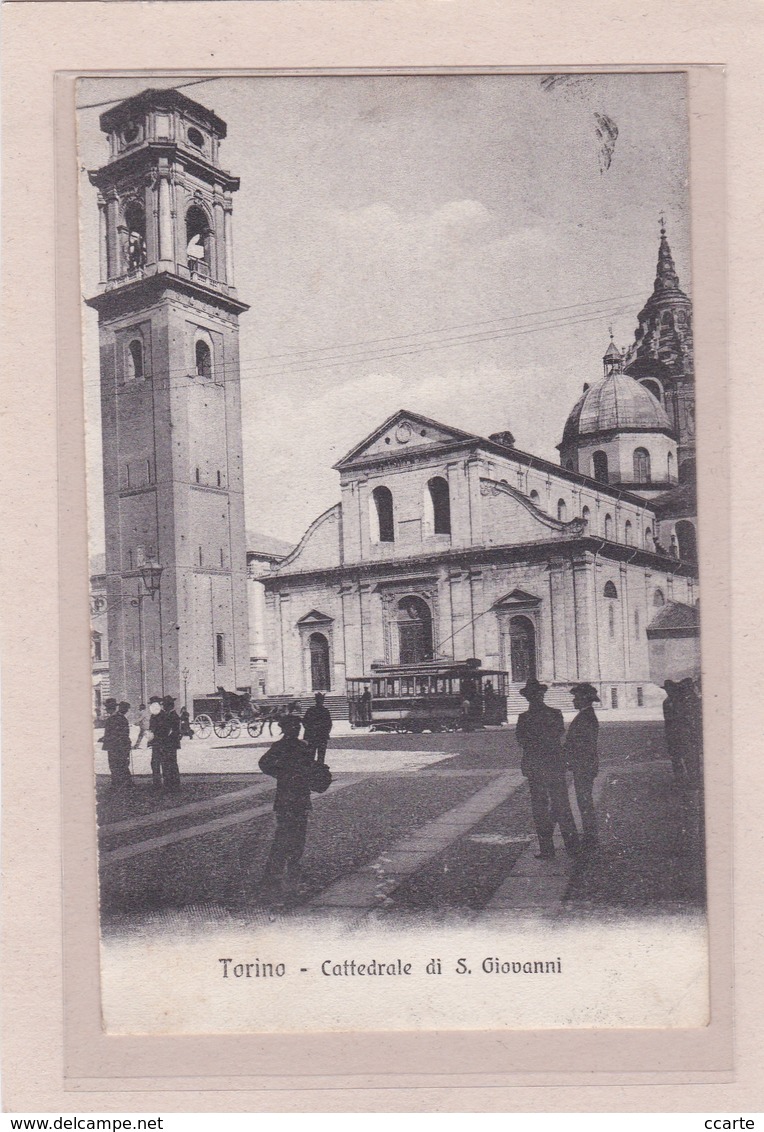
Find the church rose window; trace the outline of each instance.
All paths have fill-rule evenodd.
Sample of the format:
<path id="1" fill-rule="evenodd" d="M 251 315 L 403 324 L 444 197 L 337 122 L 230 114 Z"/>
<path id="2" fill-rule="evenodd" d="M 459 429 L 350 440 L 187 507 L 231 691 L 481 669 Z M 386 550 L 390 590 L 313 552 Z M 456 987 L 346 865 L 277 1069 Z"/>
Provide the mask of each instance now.
<path id="1" fill-rule="evenodd" d="M 371 533 L 373 542 L 394 542 L 394 521 L 393 500 L 391 490 L 384 486 L 379 486 L 373 490 L 371 497 Z"/>

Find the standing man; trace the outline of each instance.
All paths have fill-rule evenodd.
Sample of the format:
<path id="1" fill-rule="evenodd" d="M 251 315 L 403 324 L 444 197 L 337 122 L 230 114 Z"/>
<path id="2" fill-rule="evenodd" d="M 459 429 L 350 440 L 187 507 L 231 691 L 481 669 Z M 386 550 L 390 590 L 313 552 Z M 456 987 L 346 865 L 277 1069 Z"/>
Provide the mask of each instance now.
<path id="1" fill-rule="evenodd" d="M 302 722 L 304 729 L 304 740 L 311 752 L 313 758 L 320 764 L 324 764 L 327 746 L 332 727 L 332 720 L 329 710 L 324 706 L 325 698 L 323 693 L 319 692 L 315 694 L 315 704 L 307 710 Z"/>
<path id="2" fill-rule="evenodd" d="M 593 849 L 599 844 L 593 797 L 593 785 L 599 770 L 597 746 L 599 724 L 593 706 L 600 698 L 594 686 L 588 683 L 580 683 L 571 688 L 574 707 L 578 713 L 569 725 L 565 745 L 565 755 L 568 768 L 572 771 L 577 803 L 582 823 L 582 847 L 584 851 Z"/>
<path id="3" fill-rule="evenodd" d="M 162 712 L 161 699 L 157 695 L 149 698 L 149 717 L 148 746 L 151 751 L 152 784 L 154 789 L 158 789 L 162 787 L 161 763 L 158 743 L 155 742 L 154 727 L 157 716 Z"/>
<path id="4" fill-rule="evenodd" d="M 682 779 L 685 773 L 680 696 L 680 686 L 674 681 L 667 679 L 663 686 L 667 696 L 662 704 L 664 720 L 666 743 L 675 779 Z"/>
<path id="5" fill-rule="evenodd" d="M 137 724 L 139 729 L 137 737 L 133 746 L 133 750 L 139 749 L 142 739 L 150 730 L 151 717 L 148 708 L 142 702 L 139 706 L 139 714 L 137 720 Z"/>
<path id="6" fill-rule="evenodd" d="M 162 782 L 167 792 L 177 792 L 180 788 L 180 777 L 177 759 L 177 752 L 181 745 L 180 728 L 180 719 L 174 708 L 175 701 L 172 696 L 164 696 L 161 702 L 161 710 L 153 719 L 153 754 L 158 757 Z M 158 786 L 156 774 L 154 775 L 154 785 Z M 152 770 L 154 761 L 152 758 Z"/>
<path id="7" fill-rule="evenodd" d="M 129 703 L 123 701 L 118 704 L 114 698 L 110 698 L 105 701 L 106 718 L 104 732 L 101 743 L 107 753 L 112 787 L 117 790 L 134 786 L 130 770 L 130 757 L 131 747 L 129 722 L 126 714 L 130 707 Z"/>
<path id="8" fill-rule="evenodd" d="M 516 734 L 523 751 L 521 770 L 528 781 L 534 823 L 539 841 L 538 860 L 552 860 L 555 855 L 553 836 L 555 824 L 559 824 L 566 850 L 574 856 L 578 850 L 578 834 L 570 807 L 565 772 L 565 764 L 561 744 L 565 731 L 562 713 L 544 704 L 544 697 L 548 687 L 532 677 L 520 691 L 530 706 L 518 719 Z"/>
<path id="9" fill-rule="evenodd" d="M 300 726 L 299 717 L 286 715 L 278 721 L 283 737 L 271 746 L 259 761 L 259 768 L 265 774 L 275 778 L 277 783 L 274 810 L 276 817 L 276 833 L 266 864 L 263 879 L 264 886 L 280 885 L 285 870 L 289 881 L 299 880 L 299 867 L 306 841 L 308 816 L 312 808 L 310 797 L 314 767 L 313 756 L 308 744 L 298 738 Z"/>

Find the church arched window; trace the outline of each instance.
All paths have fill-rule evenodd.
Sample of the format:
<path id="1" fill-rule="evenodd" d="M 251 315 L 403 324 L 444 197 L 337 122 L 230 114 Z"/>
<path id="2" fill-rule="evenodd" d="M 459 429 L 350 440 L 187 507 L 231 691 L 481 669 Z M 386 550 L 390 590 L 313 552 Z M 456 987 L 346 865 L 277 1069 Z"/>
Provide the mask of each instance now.
<path id="1" fill-rule="evenodd" d="M 653 531 L 650 525 L 645 527 L 644 536 L 644 542 L 645 548 L 650 549 L 654 549 Z"/>
<path id="2" fill-rule="evenodd" d="M 127 380 L 142 380 L 145 375 L 144 346 L 142 338 L 136 337 L 131 340 L 128 345 L 126 358 L 127 366 Z"/>
<path id="3" fill-rule="evenodd" d="M 379 486 L 372 491 L 370 499 L 370 521 L 372 542 L 394 542 L 394 517 L 393 498 L 390 489 L 385 486 Z"/>
<path id="4" fill-rule="evenodd" d="M 437 476 L 430 479 L 426 485 L 425 498 L 425 529 L 434 534 L 451 534 L 450 500 L 448 483 L 443 477 Z"/>
<path id="5" fill-rule="evenodd" d="M 193 205 L 186 214 L 186 252 L 189 271 L 203 271 L 209 270 L 210 264 L 211 231 L 208 219 L 203 209 L 197 205 Z"/>
<path id="6" fill-rule="evenodd" d="M 656 588 L 653 595 L 653 604 L 654 608 L 662 608 L 665 604 L 665 596 L 663 592 L 660 588 Z"/>
<path id="7" fill-rule="evenodd" d="M 668 482 L 673 482 L 674 478 L 674 456 L 672 452 L 669 452 L 667 458 L 667 474 Z"/>
<path id="8" fill-rule="evenodd" d="M 605 585 L 604 590 L 604 597 L 612 599 L 617 599 L 618 595 L 617 590 L 615 585 L 612 581 L 608 581 Z"/>
<path id="9" fill-rule="evenodd" d="M 196 376 L 205 379 L 211 379 L 213 375 L 213 369 L 212 352 L 209 343 L 203 338 L 198 338 L 195 343 L 195 368 Z"/>
<path id="10" fill-rule="evenodd" d="M 643 447 L 640 447 L 634 450 L 633 459 L 633 470 L 635 482 L 641 484 L 650 482 L 651 478 L 651 471 L 650 456 L 648 450 Z"/>
<path id="11" fill-rule="evenodd" d="M 567 507 L 564 499 L 559 499 L 557 506 L 557 515 L 558 521 L 563 522 L 567 521 Z"/>
<path id="12" fill-rule="evenodd" d="M 539 506 L 539 501 L 540 499 L 539 494 L 536 490 L 532 490 L 529 497 L 531 501 L 534 505 Z"/>
<path id="13" fill-rule="evenodd" d="M 697 544 L 696 533 L 694 525 L 691 521 L 683 519 L 677 522 L 675 529 L 679 558 L 687 562 L 697 562 Z"/>
<path id="14" fill-rule="evenodd" d="M 144 210 L 137 201 L 130 201 L 125 209 L 124 220 L 126 231 L 126 265 L 128 271 L 136 271 L 146 264 L 146 226 Z"/>
<path id="15" fill-rule="evenodd" d="M 612 540 L 613 536 L 613 522 L 611 514 L 606 514 L 604 522 L 604 537 L 609 540 Z"/>
<path id="16" fill-rule="evenodd" d="M 625 523 L 624 532 L 624 540 L 627 545 L 632 545 L 632 523 L 628 519 Z"/>
<path id="17" fill-rule="evenodd" d="M 590 522 L 590 510 L 588 506 L 584 506 L 582 510 L 582 518 L 586 526 L 588 527 Z"/>
<path id="18" fill-rule="evenodd" d="M 607 484 L 609 481 L 609 474 L 607 454 L 603 451 L 597 451 L 592 456 L 594 478 L 603 483 Z"/>
<path id="19" fill-rule="evenodd" d="M 645 379 L 640 383 L 663 405 L 663 391 L 659 382 L 654 379 Z"/>

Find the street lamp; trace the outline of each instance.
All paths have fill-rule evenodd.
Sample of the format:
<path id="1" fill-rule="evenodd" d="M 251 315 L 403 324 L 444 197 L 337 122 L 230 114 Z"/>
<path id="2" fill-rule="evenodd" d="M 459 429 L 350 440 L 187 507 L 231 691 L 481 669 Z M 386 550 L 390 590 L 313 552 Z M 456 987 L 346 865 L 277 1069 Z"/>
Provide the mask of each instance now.
<path id="1" fill-rule="evenodd" d="M 146 671 L 144 656 L 143 602 L 149 595 L 153 601 L 156 594 L 159 590 L 163 567 L 150 562 L 140 566 L 140 578 L 146 591 L 139 590 L 135 603 L 138 607 L 139 652 L 141 695 L 141 703 L 147 703 Z"/>

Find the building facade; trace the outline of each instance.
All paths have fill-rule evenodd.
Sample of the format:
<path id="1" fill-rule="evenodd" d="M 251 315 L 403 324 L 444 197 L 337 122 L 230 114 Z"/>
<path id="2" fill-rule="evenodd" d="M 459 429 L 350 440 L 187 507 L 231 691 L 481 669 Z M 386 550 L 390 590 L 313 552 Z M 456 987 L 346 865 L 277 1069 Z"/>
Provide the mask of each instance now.
<path id="1" fill-rule="evenodd" d="M 517 449 L 509 432 L 482 438 L 401 409 L 337 463 L 342 500 L 316 519 L 293 552 L 263 578 L 268 612 L 270 689 L 275 693 L 302 695 L 317 690 L 344 693 L 346 680 L 370 675 L 372 665 L 473 658 L 509 673 L 511 706 L 519 708 L 518 689 L 533 675 L 562 692 L 579 680 L 598 686 L 604 708 L 650 706 L 663 698 L 651 675 L 647 630 L 656 617 L 675 603 L 694 608 L 698 597 L 693 465 L 687 424 L 691 369 L 685 353 L 682 374 L 674 381 L 664 358 L 660 387 L 654 390 L 656 367 L 633 374 L 625 370 L 645 355 L 649 318 L 663 326 L 660 303 L 677 306 L 676 286 L 667 287 L 640 315 L 636 346 L 626 356 L 610 341 L 601 379 L 585 386 L 564 427 L 559 466 Z M 670 252 L 662 230 L 658 279 L 665 281 Z"/>
<path id="2" fill-rule="evenodd" d="M 176 91 L 147 91 L 108 110 L 99 120 L 109 142 L 109 162 L 89 176 L 99 193 L 101 287 L 89 302 L 99 314 L 106 551 L 105 571 L 111 692 L 137 704 L 156 692 L 192 699 L 222 685 L 233 688 L 250 686 L 239 369 L 238 316 L 248 308 L 237 298 L 233 280 L 232 197 L 240 182 L 219 165 L 219 149 L 227 128 L 215 114 Z"/>

